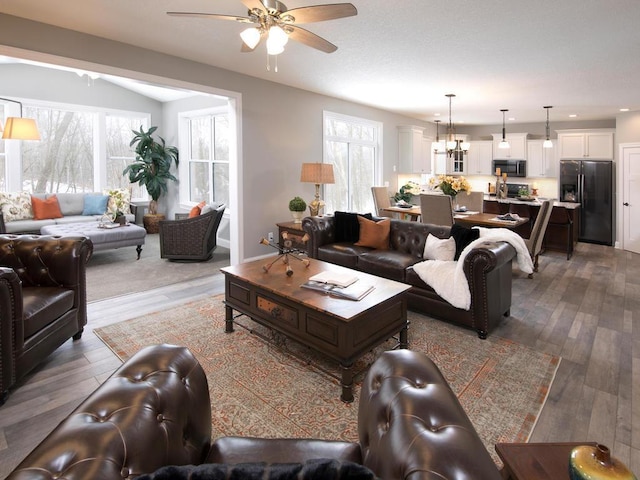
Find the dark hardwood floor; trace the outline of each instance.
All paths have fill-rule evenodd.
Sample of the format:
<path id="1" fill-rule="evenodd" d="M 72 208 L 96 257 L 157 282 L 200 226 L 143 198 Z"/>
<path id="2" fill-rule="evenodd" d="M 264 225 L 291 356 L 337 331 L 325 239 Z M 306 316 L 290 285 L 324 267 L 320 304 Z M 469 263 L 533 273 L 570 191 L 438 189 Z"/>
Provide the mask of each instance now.
<path id="1" fill-rule="evenodd" d="M 545 406 L 529 441 L 597 441 L 610 447 L 615 455 L 637 474 L 640 470 L 640 255 L 602 246 L 580 243 L 573 257 L 568 262 L 562 253 L 549 252 L 540 257 L 540 272 L 530 280 L 514 266 L 513 303 L 511 314 L 492 335 L 508 338 L 537 350 L 560 355 L 562 360 Z M 119 359 L 91 332 L 93 328 L 139 316 L 193 299 L 224 292 L 223 278 L 219 275 L 187 282 L 147 292 L 89 304 L 89 325 L 80 341 L 65 343 L 18 387 L 0 409 L 0 477 L 4 478 L 53 428 L 120 365 Z"/>

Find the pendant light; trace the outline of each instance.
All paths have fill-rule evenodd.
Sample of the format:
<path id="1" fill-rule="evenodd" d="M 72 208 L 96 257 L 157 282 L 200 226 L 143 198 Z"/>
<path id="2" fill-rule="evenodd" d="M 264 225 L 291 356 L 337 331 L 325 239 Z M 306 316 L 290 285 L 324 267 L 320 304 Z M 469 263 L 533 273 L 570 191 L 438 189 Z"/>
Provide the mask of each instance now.
<path id="1" fill-rule="evenodd" d="M 549 114 L 549 109 L 554 108 L 551 106 L 545 106 L 542 108 L 546 109 L 546 138 L 543 144 L 543 148 L 553 148 L 553 144 L 551 140 L 550 139 L 550 135 Z"/>
<path id="2" fill-rule="evenodd" d="M 444 143 L 440 141 L 439 134 L 439 123 L 441 123 L 441 120 L 434 120 L 434 123 L 436 123 L 436 140 L 432 144 L 433 150 L 434 148 L 434 153 L 439 153 L 445 150 L 445 148 Z"/>
<path id="3" fill-rule="evenodd" d="M 452 122 L 452 98 L 456 96 L 455 94 L 446 94 L 445 96 L 449 98 L 449 122 L 447 128 L 447 135 L 445 141 L 446 149 L 449 156 L 451 157 L 455 154 L 460 155 L 466 154 L 470 147 L 470 142 L 462 142 L 461 140 L 457 140 L 454 126 Z"/>
<path id="4" fill-rule="evenodd" d="M 500 111 L 501 111 L 503 116 L 502 131 L 502 139 L 497 148 L 504 149 L 510 148 L 510 143 L 506 140 L 505 117 L 506 112 L 508 112 L 508 109 L 501 109 Z"/>

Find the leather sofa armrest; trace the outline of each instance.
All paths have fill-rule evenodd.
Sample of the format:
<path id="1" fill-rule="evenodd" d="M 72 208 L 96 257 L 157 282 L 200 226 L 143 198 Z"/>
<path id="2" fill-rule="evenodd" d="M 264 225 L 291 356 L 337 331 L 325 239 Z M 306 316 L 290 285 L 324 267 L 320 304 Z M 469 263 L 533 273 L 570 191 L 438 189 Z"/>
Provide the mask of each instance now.
<path id="1" fill-rule="evenodd" d="M 383 352 L 372 365 L 363 382 L 360 397 L 358 420 L 359 435 L 364 465 L 373 471 L 380 478 L 395 478 L 412 479 L 423 478 L 500 480 L 502 476 L 452 390 L 436 365 L 424 353 L 403 349 Z"/>
<path id="2" fill-rule="evenodd" d="M 212 445 L 210 453 L 207 459 L 208 463 L 224 463 L 233 464 L 249 462 L 284 463 L 303 463 L 309 460 L 320 458 L 336 459 L 342 461 L 349 461 L 360 464 L 362 462 L 359 444 L 350 442 L 312 439 L 289 439 L 240 437 L 220 437 Z"/>
<path id="3" fill-rule="evenodd" d="M 211 429 L 211 409 L 207 380 L 201 365 L 187 348 L 170 345 L 155 345 L 143 349 L 128 360 L 48 435 L 16 468 L 6 479 L 55 478 L 105 480 L 128 479 L 144 473 L 150 473 L 165 465 L 201 464 L 210 449 Z"/>
<path id="4" fill-rule="evenodd" d="M 332 216 L 309 216 L 302 219 L 302 229 L 309 235 L 309 239 L 307 243 L 307 253 L 310 258 L 318 258 L 318 248 L 326 244 L 334 243 L 335 239 L 335 218 Z"/>
<path id="5" fill-rule="evenodd" d="M 482 271 L 485 272 L 498 268 L 506 263 L 511 261 L 516 255 L 515 249 L 508 242 L 502 242 L 488 241 L 479 245 L 470 252 L 464 259 L 464 270 L 467 277 L 470 282 L 477 281 L 480 277 L 472 275 L 472 272 L 478 268 L 473 268 L 474 264 L 482 263 Z"/>
<path id="6" fill-rule="evenodd" d="M 23 313 L 22 289 L 20 279 L 13 269 L 5 267 L 0 267 L 0 312 L 3 312 L 0 316 L 0 397 L 0 406 L 4 402 L 5 396 L 9 387 L 15 383 L 14 346 L 15 338 L 23 338 L 23 325 L 21 321 Z"/>

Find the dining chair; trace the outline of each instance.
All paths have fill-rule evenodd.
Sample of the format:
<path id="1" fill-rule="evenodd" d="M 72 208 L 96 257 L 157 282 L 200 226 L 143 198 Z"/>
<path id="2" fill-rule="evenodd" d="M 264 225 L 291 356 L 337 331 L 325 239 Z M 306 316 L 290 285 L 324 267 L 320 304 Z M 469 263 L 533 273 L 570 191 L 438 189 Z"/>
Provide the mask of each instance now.
<path id="1" fill-rule="evenodd" d="M 464 193 L 457 194 L 456 200 L 457 204 L 462 207 L 462 206 L 466 207 L 467 211 L 472 211 L 480 213 L 483 213 L 484 192 L 478 191 L 473 191 L 468 194 Z"/>
<path id="2" fill-rule="evenodd" d="M 394 217 L 393 213 L 380 210 L 383 208 L 390 207 L 391 205 L 388 189 L 386 186 L 373 186 L 371 188 L 373 196 L 375 212 L 378 217 Z"/>
<path id="3" fill-rule="evenodd" d="M 453 215 L 453 206 L 451 197 L 447 195 L 420 194 L 421 222 L 430 224 L 439 225 L 452 226 L 454 222 Z"/>
<path id="4" fill-rule="evenodd" d="M 538 272 L 538 258 L 543 248 L 543 241 L 549 221 L 553 207 L 553 202 L 550 200 L 545 200 L 542 204 L 537 215 L 536 219 L 529 238 L 525 239 L 525 243 L 532 259 L 534 263 L 534 272 Z M 529 274 L 529 278 L 533 278 L 533 273 Z"/>

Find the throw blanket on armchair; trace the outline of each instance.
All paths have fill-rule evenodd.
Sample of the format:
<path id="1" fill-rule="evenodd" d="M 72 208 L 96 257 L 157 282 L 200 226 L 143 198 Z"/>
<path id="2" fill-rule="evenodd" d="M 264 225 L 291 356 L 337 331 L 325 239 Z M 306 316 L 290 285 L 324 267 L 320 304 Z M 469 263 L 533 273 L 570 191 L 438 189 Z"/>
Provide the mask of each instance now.
<path id="1" fill-rule="evenodd" d="M 528 274 L 533 272 L 533 263 L 523 239 L 517 234 L 509 229 L 499 228 L 493 229 L 481 227 L 474 227 L 480 230 L 480 237 L 472 242 L 464 248 L 458 261 L 429 260 L 418 263 L 413 266 L 414 270 L 423 281 L 435 290 L 438 295 L 457 308 L 468 310 L 471 305 L 471 295 L 467 279 L 463 269 L 463 262 L 469 252 L 478 245 L 487 241 L 504 241 L 509 243 L 516 249 L 517 255 L 516 259 L 520 270 Z"/>

